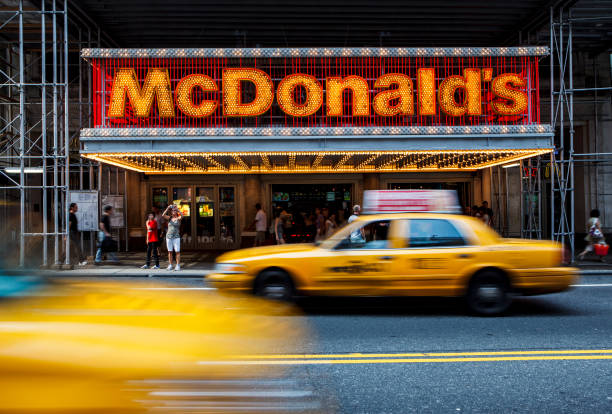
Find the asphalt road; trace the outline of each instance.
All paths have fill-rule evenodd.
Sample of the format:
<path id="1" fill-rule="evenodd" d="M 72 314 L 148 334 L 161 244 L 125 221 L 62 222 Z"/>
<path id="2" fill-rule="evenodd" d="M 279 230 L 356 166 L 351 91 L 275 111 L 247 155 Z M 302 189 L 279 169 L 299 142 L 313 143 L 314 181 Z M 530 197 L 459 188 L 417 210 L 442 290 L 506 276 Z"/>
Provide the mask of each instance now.
<path id="1" fill-rule="evenodd" d="M 520 412 L 555 413 L 564 412 L 597 413 L 612 412 L 612 275 L 583 277 L 579 285 L 569 292 L 517 299 L 506 316 L 490 318 L 468 315 L 460 300 L 408 299 L 309 300 L 298 303 L 302 314 L 294 317 L 308 326 L 311 334 L 300 345 L 299 355 L 277 355 L 261 364 L 286 364 L 295 376 L 306 382 L 322 396 L 331 398 L 338 413 L 449 413 L 466 412 L 473 413 Z M 199 279 L 167 279 L 172 288 L 207 288 Z"/>

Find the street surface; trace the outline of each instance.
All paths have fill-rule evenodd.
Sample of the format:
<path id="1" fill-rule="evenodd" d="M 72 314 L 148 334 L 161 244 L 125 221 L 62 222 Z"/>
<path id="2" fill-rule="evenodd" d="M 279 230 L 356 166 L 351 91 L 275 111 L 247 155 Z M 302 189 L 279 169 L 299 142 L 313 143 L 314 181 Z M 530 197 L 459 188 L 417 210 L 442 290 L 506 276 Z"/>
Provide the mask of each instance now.
<path id="1" fill-rule="evenodd" d="M 306 381 L 319 393 L 333 399 L 339 413 L 467 412 L 472 413 L 515 412 L 574 412 L 595 413 L 612 412 L 612 274 L 583 277 L 572 291 L 552 295 L 518 298 L 506 316 L 488 318 L 468 315 L 460 300 L 420 299 L 390 299 L 386 298 L 303 300 L 298 303 L 304 314 L 296 317 L 306 322 L 312 334 L 302 343 L 302 353 L 291 355 L 272 352 L 268 358 L 254 357 L 244 363 L 286 365 L 294 376 Z M 210 289 L 199 279 L 165 279 L 171 289 Z M 146 282 L 162 279 L 133 278 Z"/>

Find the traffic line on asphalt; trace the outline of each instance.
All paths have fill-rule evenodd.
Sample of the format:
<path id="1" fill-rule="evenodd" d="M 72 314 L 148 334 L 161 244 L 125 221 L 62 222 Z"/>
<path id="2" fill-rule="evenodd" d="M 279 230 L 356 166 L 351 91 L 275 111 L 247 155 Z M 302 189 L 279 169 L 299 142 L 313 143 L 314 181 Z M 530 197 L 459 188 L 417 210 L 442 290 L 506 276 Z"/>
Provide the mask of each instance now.
<path id="1" fill-rule="evenodd" d="M 349 358 L 392 358 L 415 357 L 447 357 L 470 356 L 530 355 L 548 355 L 571 354 L 612 354 L 612 349 L 589 349 L 585 350 L 551 350 L 513 351 L 489 351 L 467 352 L 436 352 L 430 353 L 426 352 L 416 353 L 355 353 L 333 354 L 270 354 L 237 356 L 236 358 L 243 359 L 309 359 L 324 358 L 328 359 Z"/>
<path id="2" fill-rule="evenodd" d="M 600 284 L 576 284 L 570 286 L 574 287 L 612 287 L 612 283 L 604 283 Z"/>
<path id="3" fill-rule="evenodd" d="M 377 359 L 320 359 L 288 360 L 238 360 L 216 361 L 200 361 L 199 364 L 204 365 L 321 365 L 344 364 L 381 364 L 404 363 L 441 363 L 464 362 L 497 362 L 520 361 L 542 361 L 565 360 L 612 360 L 612 355 L 542 355 L 538 356 L 519 356 L 497 357 L 478 357 L 432 358 L 399 358 Z"/>
<path id="4" fill-rule="evenodd" d="M 575 360 L 612 360 L 612 349 L 587 349 L 583 350 L 543 350 L 521 351 L 493 351 L 459 352 L 407 353 L 357 353 L 335 354 L 281 354 L 237 356 L 233 359 L 222 361 L 204 361 L 198 362 L 203 365 L 308 365 L 327 364 L 378 364 L 401 363 L 438 363 L 461 362 L 485 362 L 530 361 Z"/>

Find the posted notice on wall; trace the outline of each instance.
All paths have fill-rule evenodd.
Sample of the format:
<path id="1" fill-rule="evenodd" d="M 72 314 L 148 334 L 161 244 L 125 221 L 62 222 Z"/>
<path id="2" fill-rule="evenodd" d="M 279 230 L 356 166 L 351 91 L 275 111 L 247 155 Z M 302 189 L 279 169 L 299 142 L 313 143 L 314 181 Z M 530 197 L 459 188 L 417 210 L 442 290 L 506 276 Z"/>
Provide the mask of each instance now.
<path id="1" fill-rule="evenodd" d="M 125 226 L 124 201 L 124 195 L 103 195 L 102 200 L 101 207 L 104 208 L 104 206 L 109 205 L 113 207 L 113 213 L 111 216 L 111 227 L 116 228 L 121 228 Z"/>
<path id="2" fill-rule="evenodd" d="M 98 202 L 98 191 L 88 190 L 69 191 L 69 203 L 76 203 L 78 206 L 78 211 L 75 213 L 77 218 L 79 231 L 94 231 L 98 230 L 99 217 Z"/>

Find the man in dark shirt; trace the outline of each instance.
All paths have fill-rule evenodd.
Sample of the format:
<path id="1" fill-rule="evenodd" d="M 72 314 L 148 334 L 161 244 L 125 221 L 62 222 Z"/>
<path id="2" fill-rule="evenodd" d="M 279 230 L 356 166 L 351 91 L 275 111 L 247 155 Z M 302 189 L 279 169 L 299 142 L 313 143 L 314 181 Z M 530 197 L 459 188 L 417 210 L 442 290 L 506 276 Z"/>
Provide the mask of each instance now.
<path id="1" fill-rule="evenodd" d="M 112 206 L 108 205 L 104 207 L 103 212 L 99 225 L 100 229 L 98 237 L 99 245 L 96 255 L 95 260 L 95 264 L 102 264 L 103 246 L 104 242 L 107 238 L 112 240 L 111 230 L 112 231 L 111 225 L 110 218 L 112 214 Z M 108 254 L 112 262 L 118 262 L 114 251 L 107 251 L 106 253 Z"/>
<path id="2" fill-rule="evenodd" d="M 75 213 L 78 211 L 78 207 L 77 203 L 71 203 L 69 207 L 69 232 L 71 251 L 76 251 L 79 265 L 86 265 L 87 263 L 82 251 L 81 247 L 81 243 L 80 236 L 78 228 L 78 219 Z"/>

